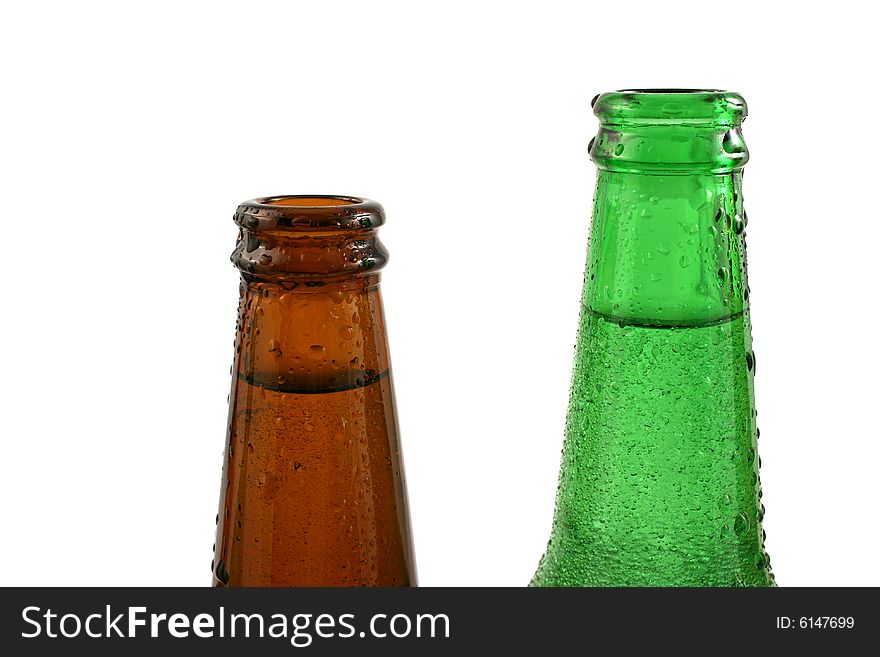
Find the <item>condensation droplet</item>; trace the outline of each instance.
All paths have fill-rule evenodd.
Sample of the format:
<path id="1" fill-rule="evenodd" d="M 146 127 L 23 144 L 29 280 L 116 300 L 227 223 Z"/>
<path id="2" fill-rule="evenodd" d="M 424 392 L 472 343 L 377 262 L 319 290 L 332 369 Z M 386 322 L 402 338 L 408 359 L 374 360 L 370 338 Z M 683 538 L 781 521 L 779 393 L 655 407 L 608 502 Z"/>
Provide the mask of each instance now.
<path id="1" fill-rule="evenodd" d="M 724 134 L 722 141 L 722 148 L 724 152 L 731 155 L 735 155 L 743 153 L 745 150 L 745 145 L 740 135 L 737 130 L 730 130 Z"/>
<path id="2" fill-rule="evenodd" d="M 741 512 L 736 518 L 733 525 L 734 531 L 737 535 L 741 535 L 748 531 L 751 524 L 748 516 L 745 512 Z"/>
<path id="3" fill-rule="evenodd" d="M 225 585 L 229 583 L 229 575 L 226 569 L 225 562 L 221 559 L 217 564 L 215 570 L 214 568 L 215 577 L 221 582 Z"/>

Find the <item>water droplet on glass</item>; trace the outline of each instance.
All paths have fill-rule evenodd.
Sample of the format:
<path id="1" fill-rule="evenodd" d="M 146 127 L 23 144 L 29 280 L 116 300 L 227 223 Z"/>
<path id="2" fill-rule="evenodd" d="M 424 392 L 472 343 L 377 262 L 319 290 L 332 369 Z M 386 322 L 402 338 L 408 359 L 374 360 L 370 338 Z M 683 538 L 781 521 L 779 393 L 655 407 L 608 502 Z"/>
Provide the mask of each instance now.
<path id="1" fill-rule="evenodd" d="M 224 561 L 221 559 L 217 564 L 214 570 L 215 575 L 218 580 L 224 584 L 228 584 L 229 580 L 229 575 L 226 569 Z"/>
<path id="2" fill-rule="evenodd" d="M 617 156 L 618 156 L 622 154 L 624 150 L 624 145 L 622 144 L 618 144 L 614 149 L 613 153 Z"/>
<path id="3" fill-rule="evenodd" d="M 259 260 L 259 264 L 263 265 L 264 266 L 270 265 L 272 261 L 272 256 L 268 254 L 265 253 L 260 255 Z"/>
<path id="4" fill-rule="evenodd" d="M 321 358 L 325 355 L 325 347 L 322 345 L 311 345 L 309 348 L 309 355 L 313 360 L 317 360 Z"/>
<path id="5" fill-rule="evenodd" d="M 728 272 L 726 267 L 720 267 L 717 272 L 717 274 L 718 278 L 722 281 L 726 280 L 728 273 Z"/>
<path id="6" fill-rule="evenodd" d="M 353 327 L 349 326 L 343 326 L 338 330 L 338 335 L 344 339 L 349 339 L 354 336 L 354 331 Z"/>
<path id="7" fill-rule="evenodd" d="M 745 145 L 740 135 L 737 130 L 731 130 L 726 132 L 722 140 L 722 148 L 724 152 L 731 155 L 735 155 L 743 153 L 745 149 Z"/>
<path id="8" fill-rule="evenodd" d="M 748 516 L 745 512 L 741 512 L 736 518 L 733 525 L 734 531 L 737 535 L 741 535 L 745 533 L 750 527 L 750 521 Z"/>

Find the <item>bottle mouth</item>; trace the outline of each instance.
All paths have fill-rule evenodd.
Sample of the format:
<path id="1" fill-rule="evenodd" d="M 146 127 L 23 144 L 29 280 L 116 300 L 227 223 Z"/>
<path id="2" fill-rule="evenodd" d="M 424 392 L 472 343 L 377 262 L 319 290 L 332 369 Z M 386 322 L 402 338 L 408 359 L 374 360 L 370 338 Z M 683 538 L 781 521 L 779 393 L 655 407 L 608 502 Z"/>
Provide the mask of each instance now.
<path id="1" fill-rule="evenodd" d="M 597 95 L 591 102 L 594 113 L 603 125 L 648 124 L 696 124 L 735 127 L 741 124 L 747 114 L 747 106 L 743 97 L 738 93 L 715 89 L 663 88 L 627 89 Z"/>
<path id="2" fill-rule="evenodd" d="M 369 229 L 383 225 L 385 217 L 384 210 L 380 204 L 372 200 L 360 197 L 340 195 L 278 195 L 256 198 L 240 204 L 236 212 L 235 221 L 241 227 L 250 230 L 305 229 Z"/>
<path id="3" fill-rule="evenodd" d="M 262 205 L 272 207 L 317 208 L 351 206 L 359 205 L 365 203 L 367 199 L 356 197 L 338 196 L 316 195 L 307 196 L 303 195 L 284 195 L 259 198 L 248 202 L 258 205 Z"/>
<path id="4" fill-rule="evenodd" d="M 618 90 L 617 93 L 636 94 L 702 94 L 723 93 L 723 90 L 715 89 L 699 89 L 677 88 L 641 88 L 639 89 L 630 89 Z"/>

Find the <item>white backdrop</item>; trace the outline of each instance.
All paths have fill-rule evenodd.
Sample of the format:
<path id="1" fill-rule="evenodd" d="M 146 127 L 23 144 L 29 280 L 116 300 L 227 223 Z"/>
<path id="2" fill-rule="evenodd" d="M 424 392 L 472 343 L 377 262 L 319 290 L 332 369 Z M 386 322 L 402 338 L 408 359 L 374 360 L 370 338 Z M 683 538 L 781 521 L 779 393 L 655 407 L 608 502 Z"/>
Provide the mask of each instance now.
<path id="1" fill-rule="evenodd" d="M 631 87 L 710 87 L 740 91 L 751 105 L 744 132 L 752 154 L 745 179 L 759 418 L 769 553 L 780 585 L 878 585 L 878 473 L 876 292 L 878 223 L 876 192 L 876 40 L 866 3 L 838 1 L 824 13 L 800 3 L 631 2 L 620 5 L 553 2 L 102 2 L 3 3 L 0 180 L 5 234 L 2 395 L 2 585 L 208 585 L 225 427 L 238 275 L 227 259 L 237 235 L 231 217 L 240 200 L 286 192 L 361 195 L 381 201 L 389 217 L 380 235 L 392 254 L 383 281 L 421 584 L 426 585 L 525 585 L 549 537 L 595 174 L 585 148 L 597 127 L 588 102 L 598 92 Z"/>

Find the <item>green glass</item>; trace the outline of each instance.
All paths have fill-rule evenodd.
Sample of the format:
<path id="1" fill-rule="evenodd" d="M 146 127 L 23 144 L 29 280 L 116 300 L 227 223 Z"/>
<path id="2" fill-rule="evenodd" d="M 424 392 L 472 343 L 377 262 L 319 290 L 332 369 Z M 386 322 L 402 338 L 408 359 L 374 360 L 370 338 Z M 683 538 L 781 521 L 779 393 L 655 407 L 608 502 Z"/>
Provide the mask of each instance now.
<path id="1" fill-rule="evenodd" d="M 751 343 L 746 272 L 742 169 L 749 156 L 740 129 L 747 110 L 743 97 L 726 91 L 670 90 L 626 91 L 602 94 L 592 102 L 601 127 L 589 151 L 599 170 L 555 515 L 550 542 L 531 584 L 535 586 L 772 586 L 774 582 L 764 544 L 753 382 L 756 363 Z"/>

